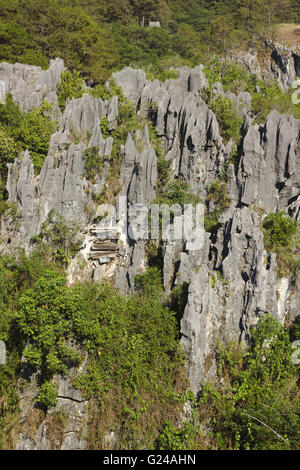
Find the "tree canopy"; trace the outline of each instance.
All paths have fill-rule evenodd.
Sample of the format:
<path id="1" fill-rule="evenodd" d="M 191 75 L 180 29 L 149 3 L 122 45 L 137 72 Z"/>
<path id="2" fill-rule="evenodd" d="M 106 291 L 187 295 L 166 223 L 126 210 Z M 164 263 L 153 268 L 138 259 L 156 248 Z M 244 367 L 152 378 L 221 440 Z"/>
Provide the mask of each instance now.
<path id="1" fill-rule="evenodd" d="M 221 53 L 235 44 L 252 41 L 255 35 L 263 34 L 274 23 L 290 22 L 299 23 L 300 8 L 298 0 L 225 0 L 221 1 L 193 0 L 116 0 L 112 2 L 108 0 L 54 0 L 50 2 L 46 0 L 0 0 L 0 61 L 28 63 L 46 68 L 50 59 L 59 56 L 63 58 L 67 67 L 78 70 L 83 76 L 88 77 L 97 82 L 105 81 L 114 70 L 130 64 L 147 65 L 154 64 L 171 59 L 175 64 L 180 63 L 194 64 L 205 56 L 215 52 Z M 148 29 L 149 21 L 160 21 L 161 28 Z"/>

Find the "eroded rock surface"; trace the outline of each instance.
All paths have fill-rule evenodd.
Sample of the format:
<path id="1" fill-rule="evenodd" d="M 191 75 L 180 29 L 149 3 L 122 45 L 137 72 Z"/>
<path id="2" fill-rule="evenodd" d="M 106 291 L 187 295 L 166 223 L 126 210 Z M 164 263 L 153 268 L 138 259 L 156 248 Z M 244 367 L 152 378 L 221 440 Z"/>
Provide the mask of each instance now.
<path id="1" fill-rule="evenodd" d="M 247 114 L 250 104 L 248 94 L 228 96 L 239 106 L 244 117 L 243 136 L 238 163 L 235 168 L 231 160 L 232 142 L 224 143 L 215 114 L 208 108 L 200 94 L 209 86 L 201 65 L 192 70 L 186 67 L 179 70 L 179 77 L 165 82 L 148 81 L 143 71 L 126 68 L 114 74 L 114 79 L 142 117 L 151 116 L 165 149 L 166 159 L 170 160 L 172 176 L 188 183 L 192 191 L 204 201 L 212 182 L 226 179 L 230 202 L 228 209 L 219 217 L 219 227 L 215 234 L 205 233 L 203 247 L 197 250 L 189 250 L 185 239 L 166 242 L 162 245 L 164 284 L 167 293 L 176 285 L 185 282 L 189 284 L 188 299 L 181 323 L 182 345 L 187 354 L 187 368 L 192 390 L 197 394 L 207 379 L 214 379 L 216 372 L 213 351 L 217 340 L 246 339 L 261 313 L 270 312 L 282 322 L 295 318 L 299 309 L 299 278 L 278 278 L 276 255 L 266 252 L 261 229 L 262 217 L 271 212 L 282 210 L 299 220 L 300 214 L 300 121 L 272 110 L 263 126 L 255 125 Z M 124 231 L 118 243 L 118 256 L 108 264 L 89 260 L 89 250 L 93 239 L 90 233 L 98 214 L 92 194 L 107 189 L 113 138 L 103 139 L 100 122 L 105 115 L 112 129 L 117 124 L 118 100 L 102 101 L 86 94 L 82 98 L 69 101 L 59 123 L 58 131 L 52 136 L 48 155 L 39 176 L 35 175 L 29 152 L 24 152 L 15 163 L 9 165 L 7 188 L 10 202 L 15 203 L 18 209 L 18 225 L 9 218 L 2 220 L 1 234 L 4 252 L 20 246 L 29 251 L 31 237 L 38 234 L 51 209 L 55 209 L 69 221 L 79 222 L 83 239 L 82 248 L 72 261 L 69 272 L 70 282 L 79 279 L 112 279 L 123 293 L 133 288 L 136 274 L 145 270 L 147 263 L 146 248 L 147 240 L 133 241 Z M 157 156 L 150 140 L 147 125 L 143 130 L 128 135 L 125 146 L 121 149 L 119 196 L 127 196 L 129 204 L 149 205 L 156 197 L 159 174 Z M 37 67 L 0 64 L 0 80 L 5 81 L 6 90 L 27 110 L 40 104 L 43 92 L 55 102 L 56 87 L 64 65 L 57 59 L 45 73 Z M 86 402 L 68 396 L 66 387 L 61 378 L 59 384 L 61 392 L 58 406 L 66 410 L 69 417 L 66 434 L 58 447 L 71 449 L 84 447 L 84 439 L 79 439 L 76 434 L 86 416 Z M 101 172 L 93 183 L 87 179 L 85 171 L 86 150 L 97 146 L 101 155 L 107 157 Z M 22 436 L 17 448 L 50 448 L 51 444 L 46 435 L 45 422 L 41 424 L 34 439 Z M 278 78 L 284 87 L 299 73 L 296 57 L 288 56 L 294 65 L 281 66 L 278 58 Z M 255 63 L 250 56 L 246 59 L 250 69 L 255 69 Z M 123 215 L 117 212 L 117 222 L 124 226 Z M 215 93 L 224 93 L 221 87 L 216 83 Z M 78 270 L 78 263 L 85 261 L 85 268 Z M 77 430 L 77 414 L 81 424 Z"/>
<path id="2" fill-rule="evenodd" d="M 60 81 L 61 74 L 65 68 L 62 59 L 50 60 L 50 66 L 46 71 L 38 66 L 32 66 L 18 63 L 14 64 L 10 64 L 4 62 L 0 64 L 0 84 L 2 81 L 3 92 L 6 94 L 11 93 L 15 101 L 20 105 L 24 112 L 30 111 L 34 108 L 41 105 L 43 98 L 53 104 L 53 108 L 58 119 L 61 115 L 57 100 L 57 87 Z"/>

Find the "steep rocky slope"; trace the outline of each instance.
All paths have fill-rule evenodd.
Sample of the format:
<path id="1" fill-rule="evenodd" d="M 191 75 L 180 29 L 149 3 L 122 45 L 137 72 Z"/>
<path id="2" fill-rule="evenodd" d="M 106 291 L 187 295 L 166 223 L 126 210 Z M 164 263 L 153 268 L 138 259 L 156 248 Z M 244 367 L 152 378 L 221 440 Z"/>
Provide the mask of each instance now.
<path id="1" fill-rule="evenodd" d="M 215 233 L 205 232 L 202 250 L 189 250 L 186 240 L 165 241 L 162 245 L 164 288 L 167 293 L 176 285 L 185 282 L 189 284 L 187 304 L 181 322 L 181 343 L 187 354 L 187 369 L 192 391 L 197 394 L 204 382 L 215 377 L 216 369 L 213 352 L 217 340 L 246 339 L 261 313 L 270 312 L 283 323 L 292 320 L 299 314 L 299 277 L 278 277 L 276 254 L 265 251 L 261 219 L 270 212 L 283 211 L 300 221 L 300 122 L 291 116 L 272 111 L 263 125 L 256 125 L 247 114 L 251 97 L 248 93 L 226 95 L 239 104 L 244 121 L 238 165 L 231 160 L 233 142 L 224 143 L 215 114 L 208 108 L 200 94 L 209 86 L 202 66 L 192 69 L 179 69 L 179 77 L 165 82 L 147 80 L 144 71 L 127 68 L 114 74 L 114 79 L 141 117 L 154 116 L 157 135 L 162 141 L 173 178 L 183 179 L 202 202 L 206 200 L 211 185 L 219 180 L 226 181 L 230 203 L 219 219 Z M 29 152 L 24 152 L 9 168 L 7 183 L 9 201 L 18 207 L 18 223 L 8 217 L 2 219 L 1 230 L 2 253 L 6 253 L 19 247 L 31 250 L 31 238 L 38 235 L 51 210 L 58 211 L 67 221 L 79 223 L 82 246 L 71 262 L 68 273 L 70 284 L 76 280 L 113 280 L 122 293 L 133 290 L 135 276 L 147 267 L 147 240 L 132 241 L 124 231 L 119 239 L 117 256 L 103 261 L 90 258 L 93 233 L 99 214 L 93 193 L 100 193 L 110 185 L 109 179 L 113 137 L 104 138 L 100 121 L 106 116 L 110 129 L 116 128 L 118 112 L 118 99 L 115 95 L 109 102 L 86 95 L 68 102 L 62 114 L 57 103 L 57 88 L 64 65 L 58 58 L 45 73 L 35 66 L 0 64 L 0 83 L 3 96 L 9 92 L 25 111 L 39 105 L 43 96 L 53 104 L 56 117 L 59 121 L 58 131 L 51 138 L 49 151 L 40 174 L 36 177 Z M 128 203 L 149 205 L 157 196 L 159 174 L 157 155 L 149 137 L 149 130 L 146 124 L 144 130 L 127 137 L 120 164 L 119 194 L 128 196 Z M 59 408 L 67 407 L 69 421 L 59 447 L 64 448 L 84 448 L 85 442 L 77 436 L 87 419 L 86 402 L 63 385 L 65 378 L 59 377 Z M 101 156 L 105 156 L 102 171 L 92 182 L 87 178 L 85 170 L 86 149 L 98 147 Z M 50 448 L 52 443 L 44 436 L 47 423 L 42 423 L 34 439 L 23 433 L 17 448 Z M 284 87 L 298 75 L 299 56 L 293 55 L 294 72 L 288 76 L 282 64 L 285 59 L 278 47 L 273 53 L 280 71 L 276 73 Z M 24 417 L 31 409 L 27 402 L 23 407 Z M 117 213 L 117 222 L 123 225 L 122 213 Z M 216 93 L 224 94 L 221 86 L 215 85 Z M 25 390 L 22 401 L 29 402 Z"/>

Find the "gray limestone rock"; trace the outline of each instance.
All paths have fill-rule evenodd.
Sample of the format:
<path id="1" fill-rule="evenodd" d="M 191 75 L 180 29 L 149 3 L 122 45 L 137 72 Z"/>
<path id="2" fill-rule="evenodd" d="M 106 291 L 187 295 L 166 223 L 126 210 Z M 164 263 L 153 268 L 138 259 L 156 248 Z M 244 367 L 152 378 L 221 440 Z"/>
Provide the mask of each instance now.
<path id="1" fill-rule="evenodd" d="M 5 94 L 11 93 L 15 101 L 20 105 L 24 112 L 29 111 L 36 107 L 41 105 L 42 100 L 44 99 L 53 104 L 53 112 L 58 119 L 61 115 L 58 105 L 56 92 L 60 81 L 61 74 L 64 70 L 64 65 L 62 60 L 58 58 L 50 61 L 49 69 L 44 71 L 39 66 L 31 66 L 17 63 L 13 64 L 2 62 L 0 65 L 0 81 L 4 83 Z"/>
<path id="2" fill-rule="evenodd" d="M 157 172 L 157 156 L 149 141 L 148 130 L 146 126 L 142 136 L 138 137 L 143 147 L 140 153 L 137 150 L 131 135 L 129 133 L 124 150 L 120 173 L 121 183 L 123 188 L 122 192 L 127 195 L 129 204 L 148 204 L 154 199 L 156 194 Z"/>
<path id="3" fill-rule="evenodd" d="M 293 47 L 284 46 L 280 44 L 274 43 L 270 41 L 267 41 L 267 45 L 268 45 L 271 51 L 271 59 L 269 67 L 270 72 L 278 81 L 283 90 L 286 90 L 293 85 L 293 83 L 296 79 L 300 77 L 300 48 L 295 46 Z"/>
<path id="4" fill-rule="evenodd" d="M 59 375 L 54 377 L 54 382 L 56 383 L 58 396 L 56 405 L 48 410 L 46 414 L 40 413 L 40 421 L 36 429 L 30 429 L 26 424 L 29 415 L 33 410 L 37 413 L 35 402 L 38 392 L 38 373 L 32 374 L 28 385 L 19 391 L 21 396 L 19 424 L 20 432 L 16 448 L 16 450 L 85 450 L 87 445 L 88 402 L 82 398 L 81 392 L 72 386 L 72 380 L 85 370 L 87 363 L 87 355 L 78 370 L 72 368 L 68 370 L 67 375 L 63 376 Z"/>
<path id="5" fill-rule="evenodd" d="M 124 95 L 133 102 L 135 106 L 138 104 L 143 89 L 146 83 L 146 76 L 144 71 L 140 70 L 136 70 L 129 67 L 125 67 L 124 69 L 120 71 L 113 74 L 113 78 L 118 86 L 120 86 L 123 90 Z"/>
<path id="6" fill-rule="evenodd" d="M 3 219 L 2 234 L 4 238 L 12 240 L 10 249 L 21 245 L 28 251 L 31 238 L 39 233 L 42 225 L 51 210 L 57 211 L 68 221 L 75 221 L 83 227 L 87 224 L 89 217 L 86 208 L 93 205 L 92 192 L 100 193 L 104 186 L 108 174 L 109 160 L 103 162 L 103 173 L 97 177 L 94 187 L 85 179 L 85 151 L 88 143 L 88 148 L 98 147 L 100 155 L 109 157 L 112 151 L 113 141 L 112 136 L 105 140 L 102 135 L 100 124 L 101 118 L 108 115 L 112 126 L 115 125 L 118 103 L 116 97 L 109 101 L 103 101 L 86 94 L 82 98 L 69 101 L 60 122 L 58 131 L 51 138 L 48 155 L 38 178 L 34 174 L 34 168 L 28 151 L 23 152 L 15 163 L 8 165 L 8 177 L 6 186 L 9 197 L 8 201 L 16 205 L 18 212 L 19 222 L 13 233 L 11 218 Z"/>
<path id="7" fill-rule="evenodd" d="M 239 166 L 237 182 L 241 192 L 241 203 L 249 205 L 254 204 L 268 212 L 275 212 L 278 207 L 286 210 L 290 200 L 298 193 L 299 185 L 299 174 L 296 170 L 298 163 L 297 157 L 299 150 L 299 139 L 300 121 L 286 115 L 281 115 L 276 111 L 272 111 L 268 117 L 265 126 L 262 128 L 250 125 L 244 137 L 243 144 L 243 151 Z"/>
<path id="8" fill-rule="evenodd" d="M 161 27 L 160 22 L 158 21 L 149 21 L 149 29 L 156 27 Z"/>
<path id="9" fill-rule="evenodd" d="M 197 394 L 205 381 L 216 377 L 214 350 L 216 341 L 247 340 L 260 315 L 269 311 L 281 322 L 292 321 L 299 312 L 299 277 L 278 279 L 276 255 L 265 251 L 261 223 L 267 213 L 282 210 L 300 221 L 300 120 L 272 111 L 263 125 L 254 124 L 249 112 L 251 100 L 249 93 L 242 92 L 237 95 L 225 93 L 221 84 L 215 83 L 214 93 L 230 97 L 244 118 L 243 133 L 238 160 L 232 161 L 233 141 L 224 143 L 215 114 L 208 108 L 201 95 L 208 85 L 202 66 L 191 69 L 184 67 L 178 69 L 178 78 L 164 82 L 147 80 L 145 72 L 128 67 L 114 74 L 113 78 L 136 108 L 140 118 L 150 117 L 170 163 L 171 177 L 187 182 L 192 191 L 204 202 L 212 182 L 226 179 L 230 204 L 218 220 L 219 226 L 215 233 L 206 233 L 202 250 L 191 250 L 185 240 L 165 241 L 162 246 L 164 287 L 167 294 L 182 282 L 189 283 L 188 300 L 181 322 L 181 343 L 187 354 L 187 368 L 192 390 Z M 29 152 L 25 151 L 8 169 L 7 189 L 10 203 L 17 206 L 17 224 L 8 216 L 2 217 L 1 232 L 3 251 L 10 251 L 21 245 L 29 251 L 31 237 L 38 234 L 51 209 L 55 209 L 68 220 L 80 223 L 83 242 L 78 258 L 73 259 L 70 269 L 70 283 L 78 279 L 99 281 L 112 278 L 122 293 L 134 288 L 136 274 L 147 268 L 146 240 L 132 240 L 126 230 L 120 234 L 117 257 L 102 264 L 89 261 L 89 250 L 94 240 L 91 230 L 99 212 L 92 196 L 107 188 L 113 142 L 112 136 L 104 140 L 101 129 L 101 119 L 106 116 L 111 130 L 117 125 L 118 107 L 117 96 L 108 101 L 94 98 L 87 93 L 82 98 L 69 101 L 51 140 L 48 154 L 39 177 L 35 175 Z M 146 125 L 142 131 L 131 132 L 121 150 L 120 167 L 120 195 L 128 197 L 128 203 L 149 206 L 156 197 L 159 174 L 157 156 L 149 137 L 149 130 Z M 63 64 L 56 59 L 45 72 L 38 67 L 0 64 L 0 98 L 10 91 L 26 111 L 37 106 L 45 94 L 55 102 L 57 88 Z M 58 406 L 68 414 L 67 432 L 56 445 L 61 449 L 82 449 L 86 439 L 79 437 L 85 428 L 87 404 L 77 391 L 71 390 L 69 377 L 58 379 L 59 393 Z M 284 87 L 300 72 L 295 51 L 276 48 L 274 71 Z M 40 424 L 34 443 L 25 433 L 20 439 L 18 448 L 51 448 L 52 444 L 47 435 L 47 421 Z M 104 157 L 102 169 L 92 182 L 87 179 L 85 170 L 86 150 L 95 149 Z M 255 54 L 251 52 L 241 60 L 250 71 L 258 71 Z M 81 272 L 76 265 L 80 258 L 87 266 Z M 118 214 L 120 225 L 124 223 L 123 214 Z"/>

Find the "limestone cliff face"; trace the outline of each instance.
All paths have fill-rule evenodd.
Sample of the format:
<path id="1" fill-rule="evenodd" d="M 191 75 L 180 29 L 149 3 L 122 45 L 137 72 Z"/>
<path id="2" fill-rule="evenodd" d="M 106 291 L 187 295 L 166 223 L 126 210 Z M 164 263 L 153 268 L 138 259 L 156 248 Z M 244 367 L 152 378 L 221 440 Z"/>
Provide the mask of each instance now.
<path id="1" fill-rule="evenodd" d="M 142 116 L 146 116 L 151 108 L 157 109 L 155 125 L 171 164 L 172 176 L 188 183 L 193 192 L 205 201 L 210 185 L 225 175 L 231 204 L 220 217 L 218 233 L 206 233 L 202 250 L 190 251 L 185 240 L 163 243 L 164 289 L 168 292 L 176 285 L 186 281 L 189 285 L 188 300 L 181 323 L 182 346 L 187 353 L 187 368 L 192 390 L 197 393 L 205 381 L 215 377 L 216 367 L 213 358 L 213 351 L 216 340 L 245 339 L 261 313 L 270 312 L 282 322 L 295 318 L 299 311 L 299 279 L 289 278 L 278 279 L 276 255 L 266 252 L 260 227 L 261 215 L 281 209 L 300 221 L 300 121 L 272 110 L 264 125 L 253 124 L 247 113 L 250 96 L 246 93 L 230 98 L 243 104 L 241 113 L 244 117 L 243 140 L 237 169 L 230 161 L 232 143 L 224 144 L 216 117 L 201 98 L 201 92 L 209 85 L 201 66 L 194 69 L 180 68 L 178 79 L 164 82 L 148 81 L 143 71 L 126 68 L 114 74 L 114 79 Z M 146 240 L 134 242 L 124 233 L 118 244 L 118 256 L 104 263 L 89 259 L 89 252 L 92 241 L 91 231 L 98 216 L 97 206 L 92 197 L 93 192 L 101 192 L 109 183 L 108 176 L 113 142 L 112 138 L 104 139 L 100 125 L 102 117 L 106 116 L 111 127 L 115 126 L 118 113 L 118 100 L 103 101 L 86 94 L 82 98 L 69 101 L 63 114 L 55 107 L 60 120 L 58 131 L 52 136 L 48 155 L 39 176 L 35 176 L 29 152 L 24 152 L 15 163 L 9 166 L 7 185 L 9 200 L 17 205 L 19 212 L 17 226 L 9 219 L 2 220 L 1 235 L 3 253 L 20 246 L 29 251 L 31 237 L 38 234 L 51 209 L 55 209 L 69 221 L 77 221 L 81 227 L 82 248 L 72 261 L 69 270 L 69 280 L 84 279 L 113 279 L 120 290 L 124 293 L 133 288 L 135 275 L 147 267 Z M 120 165 L 120 195 L 126 195 L 130 204 L 150 204 L 156 197 L 158 175 L 157 156 L 151 144 L 147 127 L 135 137 L 129 134 L 123 150 Z M 39 105 L 43 96 L 57 104 L 56 90 L 60 75 L 64 68 L 61 60 L 52 61 L 49 71 L 44 72 L 35 66 L 0 64 L 0 80 L 5 81 L 5 89 L 27 110 Z M 99 147 L 100 154 L 106 157 L 102 172 L 92 183 L 86 179 L 84 168 L 86 148 Z M 39 444 L 35 447 L 23 436 L 18 448 L 47 448 L 49 442 L 37 437 Z M 81 448 L 85 444 L 74 439 L 63 448 Z M 117 222 L 122 223 L 121 213 L 117 213 Z M 216 84 L 216 93 L 224 93 Z M 76 405 L 85 408 L 80 399 Z M 290 77 L 284 82 L 289 85 Z"/>
<path id="2" fill-rule="evenodd" d="M 265 42 L 266 56 L 263 60 L 263 63 L 259 63 L 256 49 L 250 50 L 245 54 L 232 53 L 232 58 L 247 68 L 249 72 L 255 74 L 260 78 L 270 80 L 276 79 L 280 87 L 284 90 L 286 90 L 294 85 L 293 84 L 300 76 L 300 50 L 299 46 L 289 46 L 280 44 L 268 39 Z"/>
<path id="3" fill-rule="evenodd" d="M 272 312 L 282 323 L 287 317 L 294 318 L 297 314 L 297 288 L 295 279 L 277 279 L 276 255 L 265 252 L 259 214 L 283 210 L 299 220 L 299 152 L 300 122 L 289 115 L 281 115 L 275 111 L 271 112 L 264 126 L 253 125 L 249 117 L 245 117 L 241 157 L 236 172 L 232 163 L 228 165 L 231 145 L 224 146 L 215 115 L 206 106 L 198 93 L 208 85 L 202 70 L 200 66 L 193 70 L 181 69 L 178 80 L 170 80 L 163 84 L 146 81 L 141 71 L 125 70 L 115 74 L 115 78 L 126 94 L 143 111 L 153 102 L 157 108 L 157 130 L 163 139 L 168 159 L 172 160 L 173 175 L 187 181 L 194 192 L 204 199 L 210 184 L 221 178 L 222 171 L 227 168 L 227 183 L 231 202 L 230 206 L 220 219 L 220 227 L 216 235 L 206 234 L 203 249 L 197 253 L 186 250 L 184 242 L 164 243 L 164 283 L 166 291 L 170 290 L 175 284 L 189 282 L 189 298 L 181 324 L 182 344 L 188 355 L 189 361 L 188 372 L 193 391 L 197 392 L 205 379 L 214 377 L 215 365 L 211 359 L 214 344 L 217 339 L 246 337 L 262 312 Z M 232 98 L 249 105 L 249 96 L 245 93 Z M 226 284 L 216 277 L 216 282 L 211 282 L 216 270 L 221 272 Z"/>
<path id="4" fill-rule="evenodd" d="M 0 79 L 2 83 L 1 89 L 3 94 L 11 93 L 14 99 L 22 108 L 25 113 L 40 105 L 44 98 L 52 104 L 57 117 L 62 116 L 57 101 L 57 95 L 56 93 L 61 74 L 64 69 L 64 65 L 61 59 L 50 60 L 49 70 L 44 71 L 38 66 L 29 66 L 17 63 L 13 65 L 5 62 L 0 64 Z"/>
<path id="5" fill-rule="evenodd" d="M 280 44 L 269 42 L 267 43 L 272 51 L 271 55 L 270 70 L 275 76 L 277 78 L 283 89 L 287 89 L 287 88 L 292 86 L 294 81 L 300 76 L 300 58 L 299 54 L 300 52 L 299 47 L 295 46 L 293 47 L 283 46 Z"/>

